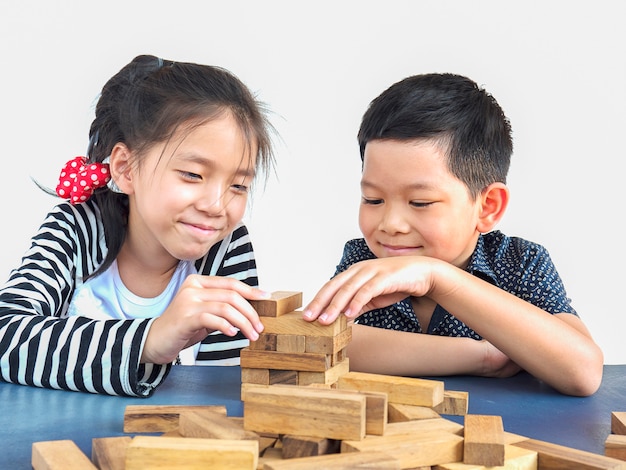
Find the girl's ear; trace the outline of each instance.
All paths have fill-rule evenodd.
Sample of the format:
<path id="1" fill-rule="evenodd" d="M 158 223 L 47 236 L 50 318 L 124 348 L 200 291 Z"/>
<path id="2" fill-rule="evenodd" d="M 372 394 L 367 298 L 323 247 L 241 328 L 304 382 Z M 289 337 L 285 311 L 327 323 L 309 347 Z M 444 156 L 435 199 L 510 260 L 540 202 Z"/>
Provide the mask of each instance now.
<path id="1" fill-rule="evenodd" d="M 109 160 L 109 167 L 112 180 L 122 193 L 129 194 L 133 192 L 131 164 L 131 152 L 125 144 L 121 143 L 117 143 L 113 148 Z"/>
<path id="2" fill-rule="evenodd" d="M 491 184 L 483 190 L 479 197 L 481 201 L 479 217 L 477 224 L 477 230 L 481 233 L 486 233 L 492 230 L 502 218 L 508 205 L 509 199 L 509 192 L 508 187 L 503 183 L 497 182 Z"/>

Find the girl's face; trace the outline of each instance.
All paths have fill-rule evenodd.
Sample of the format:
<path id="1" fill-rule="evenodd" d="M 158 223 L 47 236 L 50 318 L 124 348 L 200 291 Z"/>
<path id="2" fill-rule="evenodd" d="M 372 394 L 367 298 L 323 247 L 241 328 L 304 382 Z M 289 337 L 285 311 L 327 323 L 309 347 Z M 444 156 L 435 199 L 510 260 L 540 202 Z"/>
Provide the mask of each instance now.
<path id="1" fill-rule="evenodd" d="M 379 258 L 395 256 L 420 255 L 441 259 L 460 267 L 465 266 L 474 249 L 479 233 L 476 225 L 480 211 L 480 200 L 473 201 L 466 186 L 446 168 L 444 150 L 432 140 L 409 141 L 375 140 L 366 144 L 361 184 L 362 196 L 359 217 L 360 228 L 371 251 Z"/>
<path id="2" fill-rule="evenodd" d="M 220 117 L 193 128 L 181 128 L 167 144 L 154 145 L 142 159 L 140 165 L 132 170 L 132 189 L 129 193 L 130 207 L 128 237 L 134 251 L 143 250 L 149 257 L 169 256 L 176 260 L 193 260 L 201 258 L 214 244 L 227 236 L 241 220 L 245 212 L 249 189 L 255 175 L 254 158 L 257 149 L 247 145 L 241 129 L 229 111 Z"/>

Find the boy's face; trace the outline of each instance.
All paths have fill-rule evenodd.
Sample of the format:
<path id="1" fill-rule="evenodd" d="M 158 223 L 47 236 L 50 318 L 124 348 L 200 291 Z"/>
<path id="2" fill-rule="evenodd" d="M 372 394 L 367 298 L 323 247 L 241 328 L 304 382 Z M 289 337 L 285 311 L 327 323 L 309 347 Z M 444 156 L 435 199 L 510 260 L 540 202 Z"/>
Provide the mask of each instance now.
<path id="1" fill-rule="evenodd" d="M 480 200 L 473 201 L 465 184 L 450 173 L 446 165 L 444 149 L 433 140 L 420 139 L 415 141 L 375 140 L 366 144 L 361 184 L 362 199 L 359 215 L 360 229 L 371 251 L 379 258 L 395 256 L 429 256 L 449 262 L 459 267 L 465 267 L 474 249 L 479 233 L 476 226 L 480 210 Z"/>

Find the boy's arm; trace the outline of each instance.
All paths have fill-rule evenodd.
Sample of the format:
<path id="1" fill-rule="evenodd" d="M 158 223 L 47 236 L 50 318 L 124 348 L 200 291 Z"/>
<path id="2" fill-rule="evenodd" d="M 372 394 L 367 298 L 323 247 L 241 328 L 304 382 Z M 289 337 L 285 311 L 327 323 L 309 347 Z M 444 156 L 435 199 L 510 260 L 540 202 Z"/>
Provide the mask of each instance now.
<path id="1" fill-rule="evenodd" d="M 520 371 L 520 367 L 486 341 L 480 341 L 466 337 L 453 337 L 423 334 L 352 324 L 352 340 L 347 348 L 351 370 L 373 373 L 406 376 L 475 375 L 493 377 L 509 377 Z"/>
<path id="2" fill-rule="evenodd" d="M 564 393 L 574 395 L 588 395 L 594 393 L 600 385 L 603 367 L 603 355 L 580 320 L 572 314 L 550 314 L 532 304 L 446 262 L 429 257 L 395 257 L 364 261 L 339 274 L 325 285 L 305 309 L 304 318 L 310 321 L 319 317 L 322 323 L 330 323 L 342 312 L 352 319 L 364 312 L 389 305 L 409 295 L 430 298 L 475 331 L 522 368 Z"/>

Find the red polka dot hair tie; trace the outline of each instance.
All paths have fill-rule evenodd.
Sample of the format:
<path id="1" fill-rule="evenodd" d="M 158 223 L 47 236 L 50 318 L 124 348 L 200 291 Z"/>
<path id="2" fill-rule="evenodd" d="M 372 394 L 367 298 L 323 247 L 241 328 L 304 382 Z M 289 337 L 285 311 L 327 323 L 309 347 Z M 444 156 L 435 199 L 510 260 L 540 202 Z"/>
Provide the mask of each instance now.
<path id="1" fill-rule="evenodd" d="M 65 199 L 69 199 L 72 204 L 77 204 L 86 201 L 92 194 L 95 189 L 102 187 L 108 183 L 110 179 L 109 165 L 101 163 L 86 163 L 86 158 L 82 156 L 78 156 L 66 163 L 61 172 L 59 178 L 59 183 L 56 188 L 56 193 L 61 197 Z"/>

